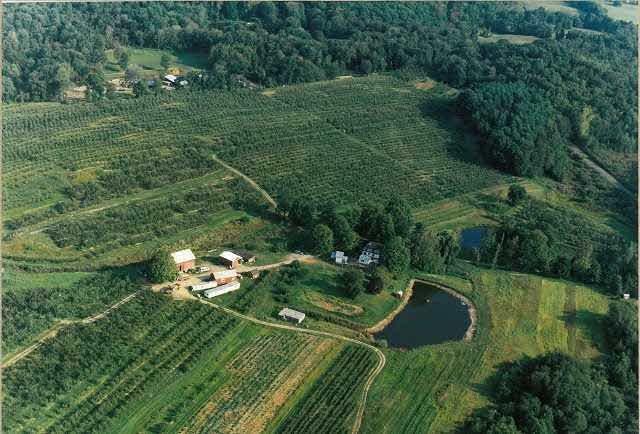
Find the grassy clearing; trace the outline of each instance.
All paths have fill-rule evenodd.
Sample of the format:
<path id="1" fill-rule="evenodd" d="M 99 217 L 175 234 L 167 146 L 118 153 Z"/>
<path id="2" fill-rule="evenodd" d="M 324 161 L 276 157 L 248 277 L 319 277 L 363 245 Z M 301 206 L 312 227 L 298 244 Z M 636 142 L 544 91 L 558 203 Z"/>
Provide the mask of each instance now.
<path id="1" fill-rule="evenodd" d="M 141 66 L 143 75 L 147 78 L 157 78 L 158 75 L 165 72 L 165 68 L 161 64 L 161 59 L 164 54 L 168 55 L 170 59 L 168 69 L 172 69 L 177 68 L 183 73 L 193 70 L 202 69 L 206 68 L 208 62 L 206 54 L 186 52 L 173 53 L 167 50 L 143 48 L 126 48 L 129 54 L 129 64 Z M 124 76 L 124 72 L 118 63 L 113 50 L 107 50 L 106 55 L 107 61 L 105 67 L 105 77 L 108 79 L 121 78 Z"/>
<path id="2" fill-rule="evenodd" d="M 326 329 L 331 325 L 345 326 L 352 329 L 361 330 L 380 321 L 399 304 L 399 300 L 391 295 L 395 291 L 405 289 L 409 279 L 407 276 L 399 276 L 394 280 L 379 294 L 362 293 L 354 299 L 345 296 L 336 283 L 340 268 L 331 264 L 319 263 L 315 264 L 302 264 L 299 273 L 291 278 L 287 268 L 267 273 L 257 280 L 245 283 L 240 290 L 221 298 L 218 302 L 222 304 L 260 318 L 276 320 L 278 311 L 285 306 L 305 312 L 309 319 L 304 321 L 309 327 Z"/>
<path id="3" fill-rule="evenodd" d="M 478 42 L 482 44 L 489 43 L 495 43 L 504 40 L 512 44 L 519 45 L 531 44 L 540 38 L 532 36 L 513 34 L 493 34 L 487 37 L 482 36 L 478 36 Z"/>
<path id="4" fill-rule="evenodd" d="M 558 1 L 528 1 L 522 3 L 523 7 L 529 9 L 536 9 L 541 7 L 551 12 L 558 12 L 576 16 L 579 14 L 578 10 L 570 6 L 566 2 Z"/>
<path id="5" fill-rule="evenodd" d="M 486 403 L 487 379 L 500 363 L 516 359 L 524 355 L 533 356 L 552 350 L 562 351 L 580 358 L 592 358 L 598 355 L 598 346 L 601 341 L 601 327 L 599 321 L 606 312 L 608 304 L 606 297 L 585 286 L 528 275 L 470 268 L 470 280 L 443 276 L 427 276 L 455 288 L 472 299 L 478 309 L 479 323 L 476 337 L 470 343 L 456 342 L 407 351 L 387 350 L 387 366 L 371 390 L 371 403 L 365 413 L 363 432 L 449 432 L 473 410 Z"/>
<path id="6" fill-rule="evenodd" d="M 622 4 L 619 6 L 615 6 L 610 2 L 603 2 L 603 6 L 606 10 L 608 15 L 612 18 L 618 20 L 626 21 L 638 24 L 638 5 L 626 4 Z"/>

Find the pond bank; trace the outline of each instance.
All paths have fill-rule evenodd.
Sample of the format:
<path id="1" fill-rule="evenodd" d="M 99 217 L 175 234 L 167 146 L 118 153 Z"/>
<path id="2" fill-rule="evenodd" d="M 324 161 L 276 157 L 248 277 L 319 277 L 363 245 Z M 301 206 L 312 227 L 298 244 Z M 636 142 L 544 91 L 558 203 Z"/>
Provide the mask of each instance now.
<path id="1" fill-rule="evenodd" d="M 416 280 L 418 281 L 433 286 L 446 292 L 459 299 L 465 303 L 467 307 L 469 314 L 470 320 L 470 324 L 464 336 L 463 341 L 470 341 L 475 334 L 477 322 L 477 312 L 474 304 L 466 297 L 460 293 L 451 288 L 436 282 L 423 280 Z"/>
<path id="2" fill-rule="evenodd" d="M 384 329 L 407 305 L 412 295 L 413 291 L 413 287 L 415 283 L 416 279 L 411 279 L 408 284 L 405 290 L 400 304 L 390 313 L 383 319 L 374 325 L 365 329 L 364 332 L 370 335 L 377 333 Z"/>
<path id="3" fill-rule="evenodd" d="M 470 341 L 475 334 L 477 322 L 477 312 L 473 303 L 466 297 L 452 288 L 434 281 L 419 279 L 411 279 L 408 284 L 403 296 L 401 303 L 390 313 L 383 319 L 374 325 L 364 330 L 373 339 L 373 335 L 382 331 L 406 308 L 413 294 L 413 290 L 414 286 L 417 282 L 434 287 L 445 292 L 458 299 L 466 305 L 470 323 L 462 339 L 464 341 Z"/>

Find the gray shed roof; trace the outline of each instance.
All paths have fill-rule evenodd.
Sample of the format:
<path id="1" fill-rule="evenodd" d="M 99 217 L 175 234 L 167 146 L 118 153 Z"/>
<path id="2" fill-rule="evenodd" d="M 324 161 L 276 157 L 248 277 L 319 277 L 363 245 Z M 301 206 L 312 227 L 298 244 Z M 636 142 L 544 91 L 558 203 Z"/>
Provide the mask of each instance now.
<path id="1" fill-rule="evenodd" d="M 297 319 L 297 320 L 301 321 L 307 316 L 303 313 L 289 308 L 284 308 L 279 312 L 279 316 L 283 316 L 285 317 Z"/>

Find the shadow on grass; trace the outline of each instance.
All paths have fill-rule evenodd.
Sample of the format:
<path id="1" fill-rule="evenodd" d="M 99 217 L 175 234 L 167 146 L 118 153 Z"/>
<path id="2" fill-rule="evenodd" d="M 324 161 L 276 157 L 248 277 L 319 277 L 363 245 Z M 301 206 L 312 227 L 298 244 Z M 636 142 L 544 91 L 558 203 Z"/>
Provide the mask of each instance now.
<path id="1" fill-rule="evenodd" d="M 580 331 L 582 335 L 586 336 L 599 352 L 606 350 L 603 345 L 604 339 L 602 330 L 604 320 L 607 315 L 592 312 L 584 309 L 577 309 L 579 310 L 565 312 L 560 318 L 566 325 L 569 331 L 569 335 L 575 335 L 575 331 Z"/>

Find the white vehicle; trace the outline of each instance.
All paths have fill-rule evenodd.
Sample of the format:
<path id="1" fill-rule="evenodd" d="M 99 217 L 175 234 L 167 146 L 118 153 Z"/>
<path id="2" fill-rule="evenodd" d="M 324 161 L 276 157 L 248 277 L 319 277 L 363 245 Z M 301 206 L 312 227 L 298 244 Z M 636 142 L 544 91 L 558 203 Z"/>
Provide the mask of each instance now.
<path id="1" fill-rule="evenodd" d="M 210 267 L 206 266 L 200 266 L 196 268 L 196 272 L 199 273 L 207 272 L 210 271 Z"/>

